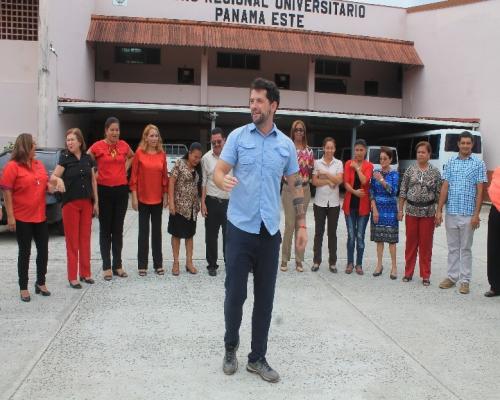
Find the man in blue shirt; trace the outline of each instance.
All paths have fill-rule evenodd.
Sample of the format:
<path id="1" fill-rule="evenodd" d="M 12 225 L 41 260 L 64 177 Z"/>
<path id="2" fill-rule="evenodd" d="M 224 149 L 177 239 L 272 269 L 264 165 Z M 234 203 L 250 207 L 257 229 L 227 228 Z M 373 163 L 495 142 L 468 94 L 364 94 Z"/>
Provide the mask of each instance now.
<path id="1" fill-rule="evenodd" d="M 214 181 L 219 188 L 231 192 L 227 215 L 225 301 L 224 305 L 225 323 L 225 356 L 223 362 L 223 372 L 229 375 L 234 374 L 238 366 L 236 354 L 239 344 L 239 330 L 241 323 L 244 303 L 247 296 L 247 283 L 249 272 L 253 269 L 254 285 L 254 306 L 252 318 L 252 336 L 251 351 L 248 357 L 247 370 L 258 374 L 266 381 L 275 382 L 279 381 L 279 374 L 269 366 L 266 360 L 267 342 L 273 304 L 281 236 L 279 230 L 280 208 L 280 182 L 283 175 L 288 179 L 288 187 L 293 193 L 296 216 L 296 247 L 303 251 L 307 242 L 303 191 L 293 142 L 277 128 L 273 121 L 280 100 L 279 91 L 274 83 L 258 77 L 252 82 L 249 103 L 253 123 L 237 128 L 229 135 L 214 172 Z M 233 168 L 233 175 L 228 174 Z"/>
<path id="2" fill-rule="evenodd" d="M 437 227 L 442 223 L 442 210 L 446 202 L 446 219 L 445 224 L 448 247 L 448 266 L 447 277 L 438 286 L 443 289 L 448 289 L 454 287 L 456 283 L 460 282 L 459 293 L 468 294 L 472 270 L 472 256 L 471 252 L 474 230 L 478 228 L 480 224 L 479 216 L 483 198 L 483 184 L 487 182 L 486 169 L 484 162 L 472 155 L 473 137 L 470 132 L 464 131 L 459 136 L 458 140 L 459 154 L 448 161 L 444 167 L 443 182 L 438 207 L 435 218 Z"/>

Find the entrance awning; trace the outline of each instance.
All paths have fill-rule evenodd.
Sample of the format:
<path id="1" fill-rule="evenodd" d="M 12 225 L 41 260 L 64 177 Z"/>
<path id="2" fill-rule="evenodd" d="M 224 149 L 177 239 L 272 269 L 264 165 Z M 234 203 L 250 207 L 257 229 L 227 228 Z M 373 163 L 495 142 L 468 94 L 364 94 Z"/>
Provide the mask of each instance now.
<path id="1" fill-rule="evenodd" d="M 87 40 L 92 43 L 114 43 L 140 45 L 173 46 L 184 46 L 223 49 L 295 54 L 394 63 L 411 66 L 423 66 L 412 41 L 408 41 L 361 36 L 253 26 L 222 23 L 131 17 L 123 17 L 92 15 Z"/>

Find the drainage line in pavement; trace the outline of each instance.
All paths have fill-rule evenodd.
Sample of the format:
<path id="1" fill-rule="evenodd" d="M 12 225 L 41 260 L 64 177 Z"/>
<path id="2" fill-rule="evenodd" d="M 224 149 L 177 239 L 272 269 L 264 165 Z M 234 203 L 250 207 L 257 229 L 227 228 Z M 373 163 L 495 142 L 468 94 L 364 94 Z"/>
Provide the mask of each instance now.
<path id="1" fill-rule="evenodd" d="M 32 373 L 46 353 L 56 338 L 63 329 L 68 321 L 75 311 L 80 304 L 87 291 L 91 288 L 87 287 L 88 288 L 84 289 L 82 294 L 76 303 L 62 322 L 56 332 L 47 344 L 37 359 L 21 381 L 16 387 L 12 394 L 7 399 L 12 400 L 17 393 Z"/>
<path id="2" fill-rule="evenodd" d="M 331 287 L 338 295 L 344 299 L 344 301 L 351 305 L 356 311 L 373 324 L 376 328 L 378 330 L 392 342 L 402 351 L 415 362 L 433 378 L 437 382 L 446 390 L 459 400 L 464 400 L 436 376 L 424 365 L 415 357 L 403 347 L 389 334 L 380 326 L 359 308 L 347 297 L 336 288 L 332 283 L 328 281 L 321 274 L 317 276 L 319 276 L 327 286 Z"/>

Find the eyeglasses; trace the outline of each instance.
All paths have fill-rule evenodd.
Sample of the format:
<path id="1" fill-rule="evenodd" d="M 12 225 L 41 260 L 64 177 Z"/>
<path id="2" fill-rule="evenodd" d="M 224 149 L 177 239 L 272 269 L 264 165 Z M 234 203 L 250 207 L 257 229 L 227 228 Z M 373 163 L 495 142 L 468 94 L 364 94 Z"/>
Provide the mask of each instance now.
<path id="1" fill-rule="evenodd" d="M 211 141 L 211 143 L 213 146 L 222 144 L 222 140 L 215 140 Z"/>
<path id="2" fill-rule="evenodd" d="M 297 132 L 304 132 L 304 129 L 302 128 L 295 128 L 294 131 Z"/>

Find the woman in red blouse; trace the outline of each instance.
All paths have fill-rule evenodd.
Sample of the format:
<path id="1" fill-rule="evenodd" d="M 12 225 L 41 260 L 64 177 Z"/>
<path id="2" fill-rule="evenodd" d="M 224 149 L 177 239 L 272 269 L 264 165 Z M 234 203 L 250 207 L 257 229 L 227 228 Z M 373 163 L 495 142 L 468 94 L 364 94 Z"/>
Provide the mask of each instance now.
<path id="1" fill-rule="evenodd" d="M 47 270 L 48 256 L 48 229 L 46 221 L 46 192 L 48 188 L 48 174 L 42 162 L 34 158 L 36 145 L 31 134 L 23 133 L 17 137 L 10 161 L 6 164 L 0 182 L 0 186 L 3 192 L 6 209 L 8 227 L 11 231 L 15 231 L 19 249 L 18 266 L 20 297 L 22 301 L 29 302 L 31 298 L 28 289 L 28 275 L 32 238 L 35 242 L 37 253 L 36 263 L 37 267 L 37 278 L 35 284 L 35 293 L 47 296 L 51 294 L 44 283 Z"/>
<path id="2" fill-rule="evenodd" d="M 162 147 L 162 140 L 158 128 L 154 125 L 150 124 L 145 127 L 133 161 L 130 183 L 130 189 L 132 193 L 132 208 L 139 213 L 138 252 L 138 270 L 140 276 L 145 276 L 147 272 L 149 245 L 149 230 L 151 222 L 151 244 L 153 256 L 153 263 L 155 274 L 164 275 L 162 248 L 162 234 L 161 230 L 162 220 L 162 208 L 168 207 L 168 181 L 166 157 Z"/>
<path id="3" fill-rule="evenodd" d="M 104 280 L 111 280 L 113 275 L 124 277 L 128 276 L 123 268 L 121 255 L 123 244 L 123 226 L 128 203 L 128 193 L 127 170 L 131 164 L 134 153 L 126 142 L 119 139 L 120 133 L 119 119 L 110 116 L 105 123 L 105 138 L 95 143 L 89 148 L 88 153 L 97 163 L 97 174 L 100 233 L 100 251 L 103 262 Z M 110 255 L 111 249 L 113 257 L 112 263 Z"/>
<path id="4" fill-rule="evenodd" d="M 314 158 L 313 153 L 307 142 L 306 128 L 304 122 L 300 120 L 293 121 L 290 133 L 290 136 L 295 145 L 299 167 L 299 173 L 302 179 L 304 194 L 304 208 L 307 209 L 311 197 L 309 184 L 314 166 Z M 282 245 L 282 259 L 280 268 L 283 272 L 288 270 L 288 262 L 291 257 L 292 240 L 295 230 L 295 212 L 293 204 L 293 196 L 285 181 L 282 192 L 282 201 L 285 217 L 285 228 Z M 296 271 L 303 272 L 304 251 L 300 251 L 295 250 Z"/>

